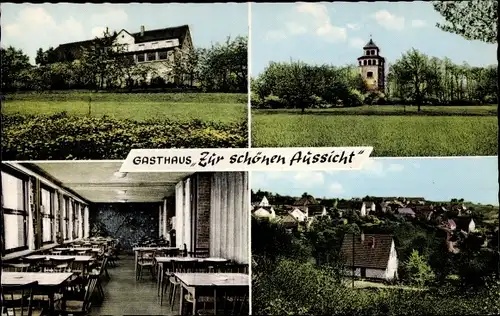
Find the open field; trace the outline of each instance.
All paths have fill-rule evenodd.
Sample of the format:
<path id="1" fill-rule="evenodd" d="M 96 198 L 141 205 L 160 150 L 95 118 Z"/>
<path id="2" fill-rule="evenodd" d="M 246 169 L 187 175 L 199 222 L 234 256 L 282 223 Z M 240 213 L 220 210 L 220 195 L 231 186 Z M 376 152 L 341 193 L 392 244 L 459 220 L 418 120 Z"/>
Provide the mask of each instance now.
<path id="1" fill-rule="evenodd" d="M 329 110 L 329 115 L 325 115 L 325 111 L 317 113 L 309 110 L 305 115 L 298 115 L 300 111 L 293 111 L 281 110 L 277 111 L 261 110 L 252 110 L 252 146 L 261 147 L 365 146 L 374 146 L 373 156 L 385 157 L 400 156 L 453 156 L 496 155 L 498 151 L 497 120 L 496 115 L 474 116 L 455 115 L 443 116 L 411 115 L 336 115 L 336 110 Z M 362 108 L 356 108 L 351 111 L 362 110 Z M 473 107 L 477 112 L 479 107 Z"/>
<path id="2" fill-rule="evenodd" d="M 497 105 L 452 106 L 421 106 L 421 111 L 418 112 L 418 106 L 388 105 L 363 105 L 365 106 L 353 107 L 337 107 L 321 109 L 306 109 L 305 113 L 302 113 L 301 110 L 293 109 L 266 109 L 252 110 L 260 114 L 281 114 L 286 113 L 292 115 L 340 115 L 421 115 L 440 116 L 453 115 L 476 116 L 480 116 L 497 115 Z"/>
<path id="3" fill-rule="evenodd" d="M 132 94 L 120 93 L 95 93 L 83 92 L 59 93 L 19 93 L 6 96 L 2 106 L 2 114 L 17 114 L 49 115 L 64 112 L 71 116 L 88 116 L 90 103 L 91 117 L 100 117 L 107 116 L 117 119 L 129 119 L 137 121 L 156 120 L 162 120 L 167 119 L 173 121 L 185 122 L 195 119 L 206 121 L 222 123 L 231 123 L 245 121 L 247 117 L 247 94 L 197 93 L 153 93 L 149 94 L 143 93 Z"/>
<path id="4" fill-rule="evenodd" d="M 379 282 L 375 282 L 366 280 L 355 280 L 354 283 L 354 288 L 361 289 L 374 288 L 395 289 L 413 290 L 420 291 L 425 291 L 426 289 L 425 288 L 421 288 L 399 285 L 387 285 L 383 283 Z M 343 284 L 347 287 L 352 287 L 352 279 L 347 278 L 343 280 Z"/>

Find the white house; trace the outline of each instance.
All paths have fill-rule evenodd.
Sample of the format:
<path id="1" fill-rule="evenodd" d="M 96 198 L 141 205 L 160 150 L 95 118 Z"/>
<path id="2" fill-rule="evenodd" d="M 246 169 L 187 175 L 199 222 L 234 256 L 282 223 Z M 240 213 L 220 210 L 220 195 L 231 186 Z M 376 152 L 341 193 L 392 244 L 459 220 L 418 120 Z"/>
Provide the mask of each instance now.
<path id="1" fill-rule="evenodd" d="M 392 235 L 378 234 L 362 234 L 360 235 L 345 234 L 341 250 L 342 255 L 345 261 L 346 269 L 346 274 L 352 276 L 354 271 L 354 276 L 358 277 L 385 280 L 391 280 L 397 278 L 398 263 L 398 259 L 394 241 Z"/>
<path id="2" fill-rule="evenodd" d="M 253 213 L 254 216 L 264 218 L 274 219 L 276 216 L 275 212 L 273 208 L 267 209 L 262 207 L 258 209 Z"/>
<path id="3" fill-rule="evenodd" d="M 374 202 L 363 202 L 361 206 L 360 212 L 360 216 L 365 216 L 369 214 L 371 212 L 375 212 L 376 208 L 376 206 Z"/>
<path id="4" fill-rule="evenodd" d="M 266 199 L 265 195 L 261 201 L 258 206 L 263 207 L 269 207 L 271 206 L 267 198 Z"/>
<path id="5" fill-rule="evenodd" d="M 172 63 L 174 59 L 174 52 L 177 48 L 181 53 L 185 54 L 193 49 L 193 45 L 190 33 L 189 26 L 185 25 L 160 29 L 146 30 L 144 25 L 140 27 L 140 32 L 130 32 L 124 29 L 112 35 L 114 38 L 114 43 L 119 45 L 123 54 L 127 56 L 138 66 L 143 65 L 147 65 L 149 70 L 146 77 L 147 82 L 151 80 L 154 75 L 163 78 L 168 81 L 171 77 Z M 59 45 L 54 51 L 56 57 L 56 61 L 61 62 L 71 61 L 79 59 L 82 55 L 84 49 L 88 49 L 95 43 L 95 39 L 69 43 Z"/>
<path id="6" fill-rule="evenodd" d="M 307 215 L 298 208 L 294 208 L 290 213 L 290 215 L 298 221 L 301 222 L 303 222 L 307 220 Z"/>

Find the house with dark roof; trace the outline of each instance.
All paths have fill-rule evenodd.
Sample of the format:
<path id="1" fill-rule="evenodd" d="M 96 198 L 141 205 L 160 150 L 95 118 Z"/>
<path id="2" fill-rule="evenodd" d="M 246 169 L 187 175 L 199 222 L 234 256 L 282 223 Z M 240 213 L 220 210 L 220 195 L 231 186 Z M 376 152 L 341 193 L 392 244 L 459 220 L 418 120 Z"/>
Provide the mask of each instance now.
<path id="1" fill-rule="evenodd" d="M 468 217 L 457 217 L 453 220 L 456 224 L 456 229 L 461 230 L 467 233 L 474 232 L 476 227 L 476 225 L 473 219 Z"/>
<path id="2" fill-rule="evenodd" d="M 345 234 L 341 249 L 341 253 L 344 259 L 347 274 L 352 276 L 354 271 L 354 276 L 382 280 L 389 280 L 397 278 L 398 262 L 397 252 L 395 247 L 395 243 L 392 235 L 380 234 L 366 234 L 362 233 L 361 235 Z"/>
<path id="3" fill-rule="evenodd" d="M 141 26 L 140 32 L 130 32 L 124 29 L 111 35 L 111 39 L 113 43 L 123 48 L 120 53 L 127 56 L 137 65 L 147 65 L 151 70 L 147 77 L 148 82 L 154 74 L 167 80 L 171 78 L 171 64 L 174 59 L 174 51 L 178 49 L 182 53 L 187 53 L 193 49 L 193 45 L 188 24 L 183 26 L 169 27 L 160 29 L 146 30 L 145 26 Z M 81 58 L 85 49 L 89 49 L 99 43 L 100 39 L 96 39 L 62 44 L 54 49 L 55 61 L 60 62 L 71 62 Z"/>
<path id="4" fill-rule="evenodd" d="M 410 217 L 415 217 L 416 214 L 415 213 L 412 209 L 412 208 L 405 207 L 403 208 L 399 208 L 397 212 L 398 212 L 399 215 Z"/>
<path id="5" fill-rule="evenodd" d="M 293 231 L 297 231 L 299 226 L 299 221 L 293 217 L 293 216 L 289 214 L 284 216 L 283 216 L 280 221 L 283 226 L 284 227 L 288 230 Z"/>

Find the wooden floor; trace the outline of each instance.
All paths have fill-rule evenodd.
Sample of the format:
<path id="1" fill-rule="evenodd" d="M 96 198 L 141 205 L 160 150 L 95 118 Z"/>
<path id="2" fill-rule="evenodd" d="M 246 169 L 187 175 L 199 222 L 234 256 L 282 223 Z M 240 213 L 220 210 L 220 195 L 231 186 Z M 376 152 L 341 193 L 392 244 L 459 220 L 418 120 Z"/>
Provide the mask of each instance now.
<path id="1" fill-rule="evenodd" d="M 108 268 L 111 280 L 103 283 L 105 294 L 105 298 L 103 302 L 99 303 L 93 303 L 92 311 L 92 315 L 175 315 L 179 314 L 178 298 L 172 311 L 168 300 L 164 296 L 163 306 L 160 306 L 156 284 L 152 279 L 149 273 L 145 272 L 141 281 L 136 281 L 134 269 L 134 260 L 133 256 L 123 256 L 123 254 L 117 262 L 118 266 L 113 268 Z"/>

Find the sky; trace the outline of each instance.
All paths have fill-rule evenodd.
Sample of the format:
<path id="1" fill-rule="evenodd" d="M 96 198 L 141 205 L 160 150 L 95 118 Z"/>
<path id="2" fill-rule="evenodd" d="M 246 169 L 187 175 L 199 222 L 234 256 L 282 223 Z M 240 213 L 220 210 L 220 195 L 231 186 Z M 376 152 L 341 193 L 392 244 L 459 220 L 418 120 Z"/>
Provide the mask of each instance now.
<path id="1" fill-rule="evenodd" d="M 228 36 L 235 37 L 239 35 L 248 36 L 248 4 L 244 3 L 208 4 L 142 4 L 135 3 L 129 4 L 72 4 L 65 3 L 55 4 L 16 4 L 2 3 L 1 7 L 2 47 L 14 46 L 21 49 L 28 55 L 33 64 L 38 48 L 47 49 L 51 46 L 56 47 L 60 44 L 91 39 L 102 34 L 106 27 L 111 31 L 125 29 L 132 33 L 140 32 L 141 24 L 148 30 L 189 24 L 194 47 L 208 47 L 213 43 L 225 41 Z"/>
<path id="2" fill-rule="evenodd" d="M 360 170 L 289 172 L 251 172 L 251 186 L 254 191 L 260 190 L 273 192 L 281 195 L 300 196 L 305 192 L 317 198 L 347 198 L 371 196 L 379 196 L 422 197 L 431 201 L 449 201 L 453 198 L 462 198 L 466 201 L 476 203 L 498 205 L 498 162 L 497 157 L 461 157 L 457 158 L 370 158 Z"/>
<path id="3" fill-rule="evenodd" d="M 440 58 L 447 56 L 455 63 L 461 64 L 465 61 L 473 66 L 497 64 L 496 44 L 489 44 L 478 41 L 469 41 L 460 36 L 442 31 L 436 27 L 436 23 L 445 21 L 441 15 L 433 9 L 432 4 L 420 1 L 410 2 L 376 2 L 303 3 L 263 3 L 251 5 L 251 75 L 255 76 L 262 72 L 270 61 L 282 61 L 299 60 L 314 64 L 332 64 L 338 66 L 357 63 L 357 58 L 363 54 L 362 48 L 369 40 L 371 34 L 373 40 L 381 50 L 380 54 L 385 57 L 387 63 L 392 63 L 408 50 L 414 48 L 426 54 Z"/>

